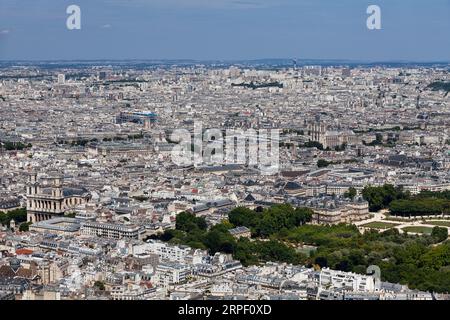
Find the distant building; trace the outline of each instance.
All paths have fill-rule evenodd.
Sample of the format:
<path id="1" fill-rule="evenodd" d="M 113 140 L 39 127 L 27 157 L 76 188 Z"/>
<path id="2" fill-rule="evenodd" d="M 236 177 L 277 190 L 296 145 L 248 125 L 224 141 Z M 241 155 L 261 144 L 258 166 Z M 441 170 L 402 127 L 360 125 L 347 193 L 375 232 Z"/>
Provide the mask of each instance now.
<path id="1" fill-rule="evenodd" d="M 149 112 L 120 112 L 116 117 L 116 123 L 119 124 L 130 122 L 139 124 L 144 125 L 148 127 L 149 123 L 155 123 L 157 120 L 157 116 L 155 113 Z"/>
<path id="2" fill-rule="evenodd" d="M 99 73 L 99 80 L 105 80 L 107 77 L 107 73 L 103 71 L 102 71 L 100 72 Z"/>
<path id="3" fill-rule="evenodd" d="M 344 145 L 350 145 L 361 144 L 361 139 L 358 138 L 353 131 L 349 130 L 329 130 L 325 124 L 319 121 L 320 122 L 314 122 L 308 125 L 309 138 L 312 141 L 318 142 L 322 144 L 324 148 L 333 148 Z"/>
<path id="4" fill-rule="evenodd" d="M 65 84 L 66 78 L 65 79 L 65 74 L 58 74 L 58 84 Z"/>

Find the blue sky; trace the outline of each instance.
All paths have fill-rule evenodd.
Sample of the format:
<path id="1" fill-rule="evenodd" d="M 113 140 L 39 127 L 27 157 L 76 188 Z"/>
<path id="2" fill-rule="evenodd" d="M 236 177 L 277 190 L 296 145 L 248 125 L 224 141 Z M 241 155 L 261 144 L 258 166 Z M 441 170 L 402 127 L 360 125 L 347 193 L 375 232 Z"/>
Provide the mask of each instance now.
<path id="1" fill-rule="evenodd" d="M 0 60 L 109 59 L 234 59 L 286 58 L 363 60 L 370 61 L 403 60 L 414 61 L 450 61 L 450 0 L 217 0 L 0 0 Z M 382 12 L 382 30 L 371 31 L 366 28 L 366 10 L 369 4 L 380 5 Z M 69 31 L 66 27 L 66 7 L 74 3 L 81 7 L 82 29 Z"/>

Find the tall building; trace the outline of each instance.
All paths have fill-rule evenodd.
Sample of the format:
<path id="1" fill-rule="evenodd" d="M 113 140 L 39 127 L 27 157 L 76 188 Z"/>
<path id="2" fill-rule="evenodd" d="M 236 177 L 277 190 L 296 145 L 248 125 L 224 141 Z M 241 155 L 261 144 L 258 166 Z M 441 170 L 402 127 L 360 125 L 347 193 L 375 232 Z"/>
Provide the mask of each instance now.
<path id="1" fill-rule="evenodd" d="M 99 71 L 99 80 L 106 80 L 107 76 L 107 73 L 105 71 L 101 71 L 100 73 Z"/>
<path id="2" fill-rule="evenodd" d="M 91 195 L 85 188 L 79 187 L 64 188 L 62 184 L 62 179 L 58 177 L 47 179 L 52 181 L 51 185 L 42 185 L 38 179 L 36 174 L 34 173 L 29 176 L 29 182 L 27 188 L 27 221 L 35 223 L 41 221 L 50 219 L 56 216 L 64 216 L 64 214 L 79 205 L 89 202 Z"/>
<path id="3" fill-rule="evenodd" d="M 308 125 L 307 130 L 308 128 L 310 138 L 312 142 L 313 141 L 320 142 L 325 134 L 327 130 L 327 129 L 326 125 L 321 122 L 316 120 L 316 121 Z"/>

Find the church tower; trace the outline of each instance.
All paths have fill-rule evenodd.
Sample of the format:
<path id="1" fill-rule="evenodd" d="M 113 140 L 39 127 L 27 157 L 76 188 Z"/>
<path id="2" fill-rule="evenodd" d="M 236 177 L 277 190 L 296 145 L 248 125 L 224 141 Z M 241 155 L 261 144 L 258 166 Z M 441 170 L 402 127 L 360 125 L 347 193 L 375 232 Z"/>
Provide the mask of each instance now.
<path id="1" fill-rule="evenodd" d="M 37 173 L 31 173 L 29 177 L 29 183 L 27 189 L 27 195 L 34 195 L 38 194 L 39 190 L 39 186 L 37 178 Z"/>
<path id="2" fill-rule="evenodd" d="M 56 177 L 54 180 L 53 186 L 52 189 L 52 196 L 55 198 L 61 198 L 63 195 L 63 193 L 61 179 L 60 177 Z"/>

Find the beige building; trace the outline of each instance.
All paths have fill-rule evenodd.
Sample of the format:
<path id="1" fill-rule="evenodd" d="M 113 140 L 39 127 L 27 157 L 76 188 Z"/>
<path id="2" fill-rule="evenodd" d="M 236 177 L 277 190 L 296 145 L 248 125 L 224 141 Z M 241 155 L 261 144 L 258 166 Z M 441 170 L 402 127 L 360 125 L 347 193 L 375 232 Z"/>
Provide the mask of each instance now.
<path id="1" fill-rule="evenodd" d="M 312 222 L 316 224 L 332 224 L 347 223 L 351 223 L 367 219 L 370 217 L 369 209 L 369 205 L 367 201 L 363 200 L 357 200 L 353 202 L 343 203 L 339 203 L 331 202 L 321 206 L 311 207 L 314 211 Z"/>
<path id="2" fill-rule="evenodd" d="M 328 130 L 325 124 L 318 122 L 316 122 L 309 125 L 308 126 L 309 137 L 311 141 L 318 142 L 322 144 L 324 148 L 334 148 L 340 146 L 344 144 L 348 145 L 352 145 L 361 144 L 361 139 L 357 137 L 353 131 L 349 130 L 338 130 L 334 131 L 332 130 Z"/>
<path id="3" fill-rule="evenodd" d="M 27 221 L 35 223 L 41 221 L 50 219 L 56 216 L 62 216 L 67 212 L 69 212 L 79 205 L 89 202 L 91 195 L 85 188 L 79 187 L 63 187 L 61 177 L 49 178 L 46 179 L 47 184 L 42 184 L 38 179 L 36 174 L 31 174 L 27 188 Z"/>

